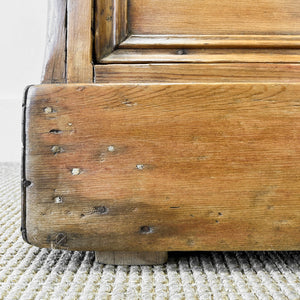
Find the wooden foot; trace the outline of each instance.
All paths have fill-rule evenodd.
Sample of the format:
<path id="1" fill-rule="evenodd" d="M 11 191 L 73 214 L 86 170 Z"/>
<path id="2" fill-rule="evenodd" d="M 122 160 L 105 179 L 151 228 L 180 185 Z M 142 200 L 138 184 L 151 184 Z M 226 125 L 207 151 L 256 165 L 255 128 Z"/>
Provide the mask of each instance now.
<path id="1" fill-rule="evenodd" d="M 120 265 L 153 265 L 162 264 L 166 262 L 168 258 L 168 252 L 131 252 L 125 251 L 99 252 L 95 251 L 95 258 L 97 262 L 105 264 Z"/>

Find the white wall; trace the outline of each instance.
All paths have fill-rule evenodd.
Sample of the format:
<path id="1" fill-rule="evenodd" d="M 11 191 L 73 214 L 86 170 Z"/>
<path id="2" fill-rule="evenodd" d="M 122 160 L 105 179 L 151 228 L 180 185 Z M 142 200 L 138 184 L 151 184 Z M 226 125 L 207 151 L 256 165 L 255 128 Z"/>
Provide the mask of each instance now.
<path id="1" fill-rule="evenodd" d="M 1 0 L 0 3 L 0 146 L 0 161 L 20 161 L 21 135 L 21 109 L 23 93 L 25 87 L 30 84 L 35 84 L 40 82 L 41 72 L 43 63 L 44 49 L 46 38 L 47 6 L 47 0 Z"/>

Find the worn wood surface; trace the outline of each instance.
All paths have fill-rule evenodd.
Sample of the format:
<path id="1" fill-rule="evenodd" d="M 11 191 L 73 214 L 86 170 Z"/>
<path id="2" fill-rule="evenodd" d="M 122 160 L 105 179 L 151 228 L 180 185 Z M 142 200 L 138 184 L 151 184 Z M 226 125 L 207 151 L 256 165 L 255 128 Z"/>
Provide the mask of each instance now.
<path id="1" fill-rule="evenodd" d="M 67 0 L 48 0 L 48 16 L 47 39 L 45 51 L 44 65 L 42 75 L 42 83 L 64 83 L 66 80 L 66 24 L 67 4 Z"/>
<path id="2" fill-rule="evenodd" d="M 26 106 L 25 140 L 26 150 L 25 160 L 27 231 L 28 241 L 37 246 L 82 250 L 117 251 L 245 250 L 300 250 L 299 186 L 300 172 L 300 84 L 291 83 L 238 83 L 166 84 L 70 85 L 44 85 L 30 88 Z"/>
<path id="3" fill-rule="evenodd" d="M 119 64 L 95 65 L 95 79 L 96 83 L 168 83 L 199 83 L 236 82 L 276 82 L 287 83 L 292 81 L 295 82 L 300 82 L 300 64 L 282 64 L 260 63 L 232 63 L 204 64 L 156 64 Z"/>
<path id="4" fill-rule="evenodd" d="M 183 63 L 221 63 L 225 62 L 234 63 L 240 63 L 244 62 L 253 63 L 257 62 L 280 63 L 298 63 L 300 58 L 300 49 L 273 49 L 271 52 L 270 49 L 191 49 L 118 49 L 102 59 L 101 62 L 106 64 L 119 63 L 155 63 L 159 62 L 174 63 L 178 62 Z"/>
<path id="5" fill-rule="evenodd" d="M 118 45 L 127 37 L 128 33 L 128 5 L 128 0 L 115 0 L 115 5 L 114 3 L 115 8 L 114 12 L 115 24 L 115 31 L 114 35 L 115 45 Z"/>
<path id="6" fill-rule="evenodd" d="M 95 54 L 98 61 L 103 57 L 109 54 L 113 51 L 115 47 L 114 34 L 114 0 L 100 0 L 95 2 Z"/>
<path id="7" fill-rule="evenodd" d="M 178 35 L 180 34 L 164 35 L 130 35 L 129 37 L 119 44 L 119 48 L 131 49 L 146 48 L 272 48 L 300 48 L 300 35 L 226 35 L 228 36 L 220 35 Z"/>
<path id="8" fill-rule="evenodd" d="M 93 42 L 92 30 L 93 0 L 68 0 L 67 32 L 67 83 L 89 82 L 93 82 L 92 48 Z"/>
<path id="9" fill-rule="evenodd" d="M 49 5 L 48 41 L 43 72 L 43 83 L 67 82 L 80 84 L 30 87 L 25 105 L 22 232 L 25 239 L 38 246 L 78 250 L 98 250 L 97 258 L 106 263 L 145 263 L 145 257 L 153 263 L 165 258 L 165 251 L 186 250 L 300 250 L 299 189 L 300 165 L 299 146 L 299 46 L 300 4 L 294 0 L 259 0 L 255 2 L 222 0 L 213 1 L 153 0 L 53 0 Z M 95 66 L 96 80 L 103 85 L 84 85 L 93 82 L 93 53 L 96 61 L 109 65 Z M 150 256 L 142 251 L 158 251 Z"/>
<path id="10" fill-rule="evenodd" d="M 166 262 L 168 257 L 168 252 L 138 252 L 120 251 L 114 252 L 110 251 L 108 252 L 96 252 L 95 257 L 96 261 L 100 263 L 110 264 L 115 265 L 151 265 L 162 264 Z"/>

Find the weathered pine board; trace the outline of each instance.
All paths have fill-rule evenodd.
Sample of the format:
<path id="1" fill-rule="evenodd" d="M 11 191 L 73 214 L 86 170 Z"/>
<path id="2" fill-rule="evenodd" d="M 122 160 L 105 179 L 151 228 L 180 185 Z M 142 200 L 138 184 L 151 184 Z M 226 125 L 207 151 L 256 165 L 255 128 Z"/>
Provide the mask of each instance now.
<path id="1" fill-rule="evenodd" d="M 300 250 L 300 85 L 296 83 L 199 83 L 195 84 L 180 84 L 48 85 L 34 86 L 29 89 L 25 111 L 25 189 L 24 198 L 27 237 L 30 243 L 38 246 L 82 250 L 111 251 L 178 251 L 201 250 Z"/>
<path id="2" fill-rule="evenodd" d="M 94 11 L 95 19 L 95 42 L 94 57 L 96 61 L 100 61 L 102 57 L 108 55 L 124 40 L 127 35 L 127 6 L 128 8 L 127 0 L 95 0 L 95 7 Z"/>
<path id="3" fill-rule="evenodd" d="M 150 63 L 298 63 L 300 58 L 300 49 L 272 49 L 272 51 L 269 49 L 232 49 L 228 50 L 220 49 L 188 49 L 118 49 L 102 59 L 100 63 L 109 64 L 119 64 Z"/>
<path id="4" fill-rule="evenodd" d="M 42 83 L 62 83 L 66 82 L 66 46 L 67 30 L 66 26 L 67 12 L 67 0 L 48 0 L 48 16 L 47 37 L 47 41 L 45 49 L 45 54 L 43 70 L 42 75 Z"/>
<path id="5" fill-rule="evenodd" d="M 66 66 L 67 72 L 67 83 L 89 82 L 93 83 L 93 67 L 92 63 L 93 41 L 92 31 L 93 17 L 93 0 L 68 0 L 67 5 L 67 62 Z"/>
<path id="6" fill-rule="evenodd" d="M 259 34 L 251 35 L 204 35 L 206 34 L 198 35 L 179 35 L 181 34 L 163 35 L 159 34 L 155 35 L 135 35 L 131 34 L 127 39 L 120 43 L 119 48 L 129 49 L 150 48 L 156 48 L 160 49 L 167 48 L 217 48 L 225 48 L 229 49 L 238 48 L 270 48 L 268 49 L 277 48 L 299 48 L 300 44 L 300 36 L 292 34 L 286 35 L 257 35 Z"/>
<path id="7" fill-rule="evenodd" d="M 198 83 L 245 82 L 243 83 L 272 82 L 277 83 L 300 82 L 300 64 L 283 64 L 261 63 L 229 63 L 207 64 L 174 64 L 156 63 L 154 64 L 122 64 L 100 65 L 95 65 L 95 82 L 100 84 L 107 83 Z"/>

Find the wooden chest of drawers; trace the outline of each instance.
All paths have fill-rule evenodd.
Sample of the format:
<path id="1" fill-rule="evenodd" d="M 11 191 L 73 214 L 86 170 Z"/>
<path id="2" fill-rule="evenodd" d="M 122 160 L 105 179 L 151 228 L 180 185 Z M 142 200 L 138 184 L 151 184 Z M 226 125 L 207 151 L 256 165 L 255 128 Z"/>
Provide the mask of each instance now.
<path id="1" fill-rule="evenodd" d="M 25 240 L 37 246 L 76 250 L 95 250 L 101 262 L 132 264 L 150 264 L 164 262 L 167 251 L 236 250 L 300 250 L 300 66 L 300 2 L 295 0 L 259 0 L 255 1 L 205 0 L 200 1 L 168 0 L 50 0 L 48 41 L 42 84 L 27 88 L 24 106 L 24 136 L 22 233 Z"/>

